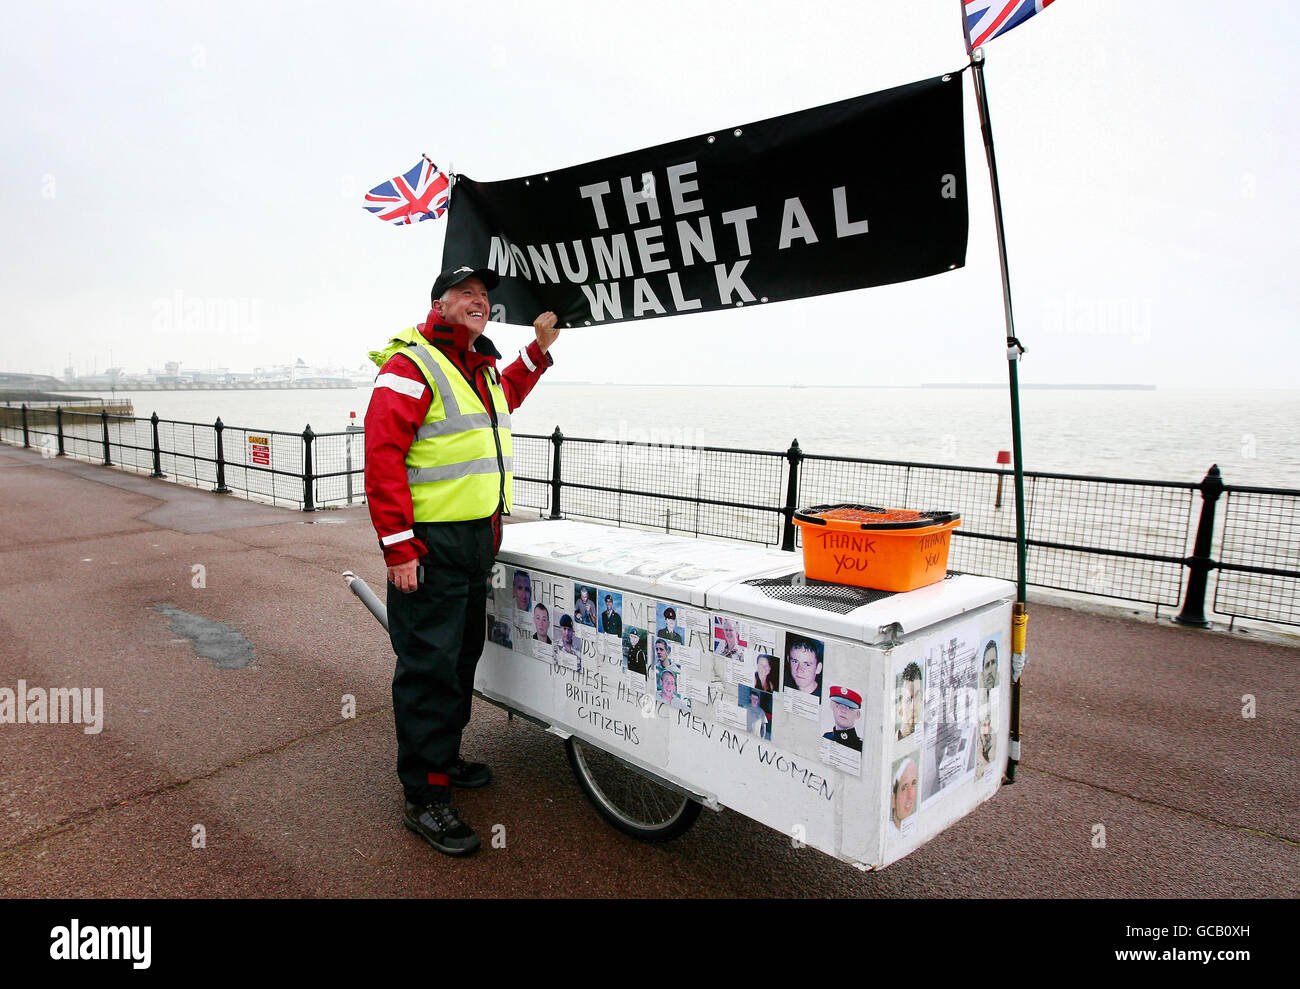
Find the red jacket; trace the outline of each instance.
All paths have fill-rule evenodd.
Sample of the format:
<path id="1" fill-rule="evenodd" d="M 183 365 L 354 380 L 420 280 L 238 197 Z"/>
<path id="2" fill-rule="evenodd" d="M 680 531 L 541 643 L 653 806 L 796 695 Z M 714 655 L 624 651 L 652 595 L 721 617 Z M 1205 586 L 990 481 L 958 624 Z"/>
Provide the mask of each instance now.
<path id="1" fill-rule="evenodd" d="M 410 359 L 397 352 L 381 367 L 365 417 L 365 490 L 371 516 L 388 566 L 394 566 L 425 555 L 426 548 L 414 535 L 412 502 L 404 459 L 428 411 L 433 396 L 421 372 Z M 495 367 L 500 354 L 488 338 L 480 334 L 471 350 L 466 326 L 447 323 L 431 311 L 425 323 L 418 327 L 422 335 L 452 361 L 474 387 L 487 410 L 493 407 L 480 371 L 484 366 Z M 533 340 L 499 376 L 511 413 L 520 405 L 553 361 Z"/>

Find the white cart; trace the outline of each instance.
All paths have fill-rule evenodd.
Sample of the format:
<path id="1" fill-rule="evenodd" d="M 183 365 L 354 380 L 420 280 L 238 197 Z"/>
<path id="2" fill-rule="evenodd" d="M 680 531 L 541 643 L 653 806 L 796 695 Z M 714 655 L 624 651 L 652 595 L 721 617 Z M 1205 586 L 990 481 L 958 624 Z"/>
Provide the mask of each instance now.
<path id="1" fill-rule="evenodd" d="M 884 867 L 911 851 L 997 793 L 1006 762 L 1009 716 L 1009 633 L 1014 584 L 961 574 L 912 592 L 889 594 L 804 582 L 799 554 L 571 521 L 540 521 L 507 526 L 489 605 L 488 640 L 475 682 L 479 696 L 535 721 L 565 739 L 576 776 L 606 820 L 628 833 L 651 841 L 675 836 L 691 825 L 702 806 L 731 809 L 863 869 Z"/>

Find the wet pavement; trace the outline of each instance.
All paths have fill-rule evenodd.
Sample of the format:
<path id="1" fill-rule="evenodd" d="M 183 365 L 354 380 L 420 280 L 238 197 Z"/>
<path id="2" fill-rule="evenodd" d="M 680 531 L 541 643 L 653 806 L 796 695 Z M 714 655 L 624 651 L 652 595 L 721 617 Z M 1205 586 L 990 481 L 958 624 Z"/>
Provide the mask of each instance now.
<path id="1" fill-rule="evenodd" d="M 0 894 L 7 897 L 309 896 L 654 897 L 1296 897 L 1300 888 L 1300 654 L 1294 646 L 1034 604 L 1029 627 L 1030 663 L 1024 686 L 1024 751 L 1018 781 L 910 857 L 867 875 L 733 812 L 705 812 L 686 835 L 663 845 L 642 844 L 608 827 L 581 794 L 556 737 L 477 700 L 465 754 L 493 764 L 494 785 L 457 794 L 457 805 L 484 838 L 483 851 L 467 861 L 442 857 L 401 826 L 390 691 L 393 660 L 386 636 L 340 579 L 346 569 L 382 588 L 384 567 L 364 507 L 308 514 L 267 507 L 121 471 L 3 446 L 0 450 L 0 688 L 102 687 L 101 731 L 93 731 L 90 694 L 80 724 L 0 724 Z"/>

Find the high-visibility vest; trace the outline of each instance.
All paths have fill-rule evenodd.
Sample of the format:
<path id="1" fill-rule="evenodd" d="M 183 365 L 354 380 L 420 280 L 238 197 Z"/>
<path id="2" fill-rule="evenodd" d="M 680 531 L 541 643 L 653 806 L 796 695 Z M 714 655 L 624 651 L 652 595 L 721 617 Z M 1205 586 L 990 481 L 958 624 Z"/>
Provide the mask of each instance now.
<path id="1" fill-rule="evenodd" d="M 437 347 L 429 346 L 416 328 L 395 337 L 392 346 L 371 356 L 401 353 L 419 368 L 432 392 L 431 404 L 405 459 L 415 522 L 461 521 L 490 517 L 500 507 L 508 515 L 513 499 L 512 443 L 509 410 L 497 371 L 488 365 L 476 372 L 484 376 L 495 413 L 495 420 L 462 372 Z"/>

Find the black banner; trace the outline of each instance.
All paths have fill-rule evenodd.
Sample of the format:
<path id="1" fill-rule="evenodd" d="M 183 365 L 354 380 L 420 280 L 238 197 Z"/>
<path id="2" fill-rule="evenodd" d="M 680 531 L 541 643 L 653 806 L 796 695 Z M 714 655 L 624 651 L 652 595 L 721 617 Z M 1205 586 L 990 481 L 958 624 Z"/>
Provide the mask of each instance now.
<path id="1" fill-rule="evenodd" d="M 492 320 L 528 325 L 540 311 L 555 310 L 564 326 L 713 310 L 794 299 L 914 279 L 964 265 L 968 226 L 960 72 L 549 173 L 484 184 L 459 175 L 452 192 L 442 263 L 493 267 L 503 278 L 492 295 Z"/>

